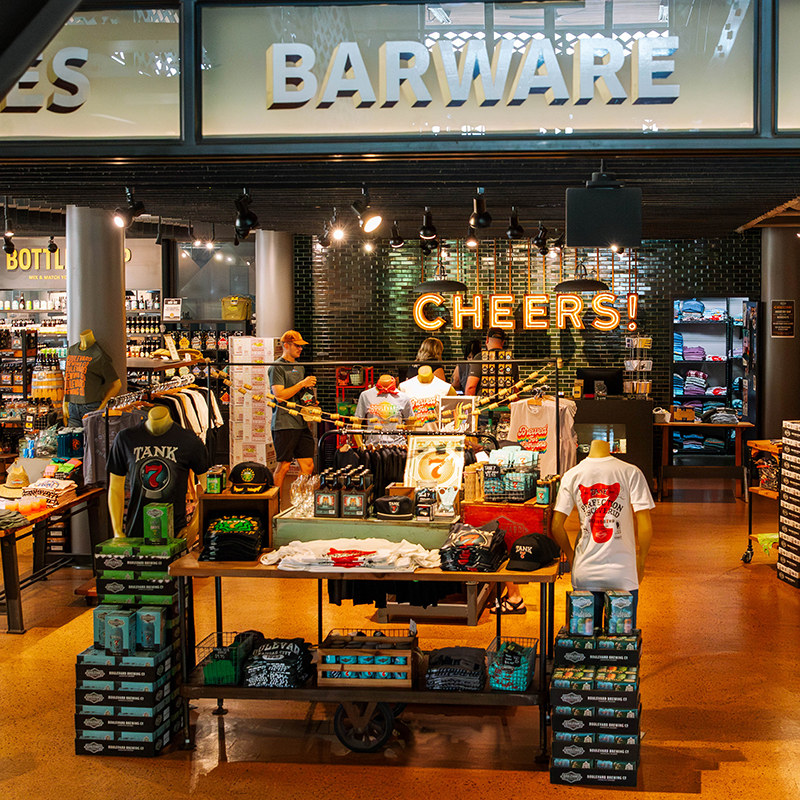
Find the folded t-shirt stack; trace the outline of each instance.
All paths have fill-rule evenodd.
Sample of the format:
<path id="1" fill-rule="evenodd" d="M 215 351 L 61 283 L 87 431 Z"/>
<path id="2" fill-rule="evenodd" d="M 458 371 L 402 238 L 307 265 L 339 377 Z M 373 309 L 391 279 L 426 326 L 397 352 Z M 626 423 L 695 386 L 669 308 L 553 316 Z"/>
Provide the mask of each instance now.
<path id="1" fill-rule="evenodd" d="M 680 396 L 684 394 L 684 380 L 681 375 L 676 373 L 677 374 L 673 374 L 673 395 Z"/>
<path id="2" fill-rule="evenodd" d="M 211 521 L 205 534 L 203 548 L 198 560 L 207 561 L 257 561 L 262 548 L 264 530 L 260 519 L 246 516 L 235 516 L 231 515 L 215 519 Z"/>
<path id="3" fill-rule="evenodd" d="M 64 503 L 77 499 L 76 490 L 77 486 L 74 481 L 43 477 L 23 489 L 23 497 L 45 497 L 48 507 L 52 508 Z"/>
<path id="4" fill-rule="evenodd" d="M 317 540 L 306 542 L 295 541 L 274 551 L 266 553 L 261 557 L 261 562 L 268 566 L 277 564 L 279 569 L 291 571 L 349 571 L 412 572 L 419 568 L 438 568 L 440 564 L 439 553 L 404 540 L 399 543 L 375 538 L 369 539 L 349 539 Z"/>
<path id="5" fill-rule="evenodd" d="M 704 438 L 702 434 L 690 432 L 681 434 L 676 432 L 673 441 L 675 447 L 680 450 L 689 451 L 699 451 L 703 449 L 704 443 Z"/>
<path id="6" fill-rule="evenodd" d="M 438 649 L 430 652 L 426 677 L 426 687 L 430 690 L 457 691 L 481 691 L 484 687 L 486 682 L 485 651 L 479 648 L 457 646 Z"/>
<path id="7" fill-rule="evenodd" d="M 704 449 L 712 452 L 721 453 L 725 450 L 725 444 L 724 440 L 715 436 L 706 436 L 704 443 Z"/>
<path id="8" fill-rule="evenodd" d="M 479 528 L 463 523 L 456 523 L 452 526 L 447 540 L 440 550 L 441 570 L 458 571 L 497 572 L 506 556 L 505 536 L 504 531 L 500 530 L 496 520 Z"/>
<path id="9" fill-rule="evenodd" d="M 695 299 L 685 300 L 682 302 L 681 313 L 681 318 L 683 322 L 692 321 L 701 321 L 703 318 L 705 307 L 703 303 Z"/>
<path id="10" fill-rule="evenodd" d="M 301 638 L 287 639 L 276 638 L 267 640 L 253 651 L 244 667 L 244 685 L 248 687 L 271 688 L 300 688 L 308 681 L 312 674 L 310 645 Z"/>
<path id="11" fill-rule="evenodd" d="M 706 350 L 701 346 L 685 346 L 683 348 L 683 359 L 686 361 L 702 361 L 706 359 Z"/>
<path id="12" fill-rule="evenodd" d="M 702 371 L 694 370 L 688 370 L 686 376 L 684 383 L 683 395 L 705 395 L 707 391 L 707 383 L 708 375 Z"/>
<path id="13" fill-rule="evenodd" d="M 679 332 L 674 332 L 673 337 L 673 356 L 674 360 L 678 361 L 683 360 L 683 335 Z"/>
<path id="14" fill-rule="evenodd" d="M 716 424 L 737 424 L 739 420 L 736 410 L 732 408 L 723 407 L 707 410 L 702 416 L 702 422 Z"/>

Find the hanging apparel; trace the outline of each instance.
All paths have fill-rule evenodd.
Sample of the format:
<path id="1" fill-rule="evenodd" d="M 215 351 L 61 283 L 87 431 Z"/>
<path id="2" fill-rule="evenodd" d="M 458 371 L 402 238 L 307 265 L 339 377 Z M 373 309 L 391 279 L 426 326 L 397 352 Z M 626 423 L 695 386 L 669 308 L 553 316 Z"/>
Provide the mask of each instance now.
<path id="1" fill-rule="evenodd" d="M 440 398 L 451 394 L 452 388 L 449 383 L 434 376 L 428 383 L 420 381 L 418 377 L 411 378 L 400 384 L 400 390 L 411 398 L 413 414 L 418 423 L 415 430 L 426 431 L 438 431 L 439 403 Z"/>
<path id="2" fill-rule="evenodd" d="M 575 589 L 595 591 L 639 589 L 633 512 L 654 508 L 654 503 L 644 475 L 639 468 L 611 456 L 602 458 L 586 458 L 563 476 L 554 510 L 568 515 L 577 505 L 580 527 L 572 569 L 572 584 Z"/>
<path id="3" fill-rule="evenodd" d="M 143 410 L 134 408 L 117 413 L 108 413 L 108 440 L 105 432 L 106 418 L 105 411 L 95 411 L 87 415 L 84 419 L 84 428 L 85 432 L 84 443 L 83 473 L 85 484 L 100 483 L 105 484 L 107 479 L 107 462 L 108 454 L 118 433 L 123 430 L 139 425 L 147 418 L 147 414 Z"/>
<path id="4" fill-rule="evenodd" d="M 119 476 L 127 476 L 131 495 L 127 514 L 126 537 L 141 538 L 143 534 L 144 507 L 151 502 L 172 503 L 174 510 L 174 527 L 177 532 L 186 525 L 186 496 L 190 469 L 197 475 L 205 474 L 209 467 L 206 448 L 196 435 L 174 424 L 161 435 L 155 436 L 143 424 L 121 431 L 115 439 L 109 458 L 109 472 Z"/>
<path id="5" fill-rule="evenodd" d="M 527 400 L 516 401 L 510 405 L 511 416 L 509 438 L 517 442 L 525 449 L 537 453 L 540 476 L 559 474 L 559 465 L 556 458 L 556 416 L 554 399 L 544 399 L 541 405 L 529 405 Z M 565 398 L 559 398 L 559 433 L 560 445 L 559 450 L 561 475 L 577 463 L 577 434 L 574 427 L 574 419 L 577 409 L 575 402 Z"/>
<path id="6" fill-rule="evenodd" d="M 101 403 L 109 385 L 118 379 L 112 360 L 96 341 L 91 347 L 82 350 L 79 343 L 72 345 L 67 352 L 65 382 L 65 398 L 68 403 L 83 405 Z"/>

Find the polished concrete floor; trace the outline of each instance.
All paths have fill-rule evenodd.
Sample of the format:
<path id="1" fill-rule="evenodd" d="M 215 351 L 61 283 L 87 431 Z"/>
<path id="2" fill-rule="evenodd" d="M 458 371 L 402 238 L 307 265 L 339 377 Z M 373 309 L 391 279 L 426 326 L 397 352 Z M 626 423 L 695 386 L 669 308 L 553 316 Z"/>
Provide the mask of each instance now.
<path id="1" fill-rule="evenodd" d="M 26 635 L 0 635 L 0 701 L 5 711 L 0 728 L 0 798 L 138 800 L 183 798 L 404 798 L 432 796 L 521 799 L 647 794 L 655 798 L 761 798 L 796 800 L 800 789 L 800 592 L 777 581 L 774 556 L 758 551 L 749 566 L 739 561 L 746 544 L 747 506 L 734 498 L 729 484 L 706 489 L 677 481 L 675 494 L 654 511 L 655 535 L 641 596 L 640 619 L 644 640 L 642 683 L 644 739 L 637 790 L 612 790 L 551 786 L 546 769 L 534 761 L 538 731 L 538 709 L 475 709 L 468 707 L 411 706 L 404 713 L 385 751 L 357 756 L 337 741 L 330 724 L 336 706 L 289 702 L 228 702 L 228 716 L 211 716 L 212 701 L 200 701 L 192 716 L 198 748 L 191 752 L 176 750 L 152 760 L 74 756 L 74 656 L 91 642 L 91 611 L 71 592 L 84 578 L 65 571 L 25 592 Z M 315 638 L 315 582 L 225 580 L 225 628 L 233 631 L 256 627 L 268 634 Z M 486 646 L 492 638 L 495 620 L 485 611 L 476 629 L 454 624 L 420 624 L 422 647 L 454 643 Z M 325 628 L 375 625 L 373 608 L 325 606 Z M 506 620 L 505 633 L 536 636 L 538 590 L 525 588 L 529 613 Z M 209 581 L 197 584 L 199 637 L 213 630 L 213 587 Z M 755 496 L 756 531 L 775 530 L 777 504 Z M 563 618 L 567 578 L 556 587 L 556 620 Z"/>

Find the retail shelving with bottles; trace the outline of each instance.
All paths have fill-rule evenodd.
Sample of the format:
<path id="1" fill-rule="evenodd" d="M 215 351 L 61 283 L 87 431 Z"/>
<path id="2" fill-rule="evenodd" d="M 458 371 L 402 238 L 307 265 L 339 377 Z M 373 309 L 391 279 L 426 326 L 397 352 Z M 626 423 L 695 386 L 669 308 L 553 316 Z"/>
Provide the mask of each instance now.
<path id="1" fill-rule="evenodd" d="M 743 328 L 743 310 L 747 297 L 695 297 L 673 298 L 672 335 L 673 347 L 672 370 L 672 404 L 693 407 L 698 418 L 715 405 L 734 409 L 740 418 L 742 414 L 742 385 L 744 373 L 742 362 Z M 695 436 L 689 448 L 683 438 L 673 441 L 673 454 L 684 457 L 700 456 L 727 459 L 733 456 L 732 434 L 727 434 L 722 445 L 716 439 L 711 447 L 704 437 Z"/>

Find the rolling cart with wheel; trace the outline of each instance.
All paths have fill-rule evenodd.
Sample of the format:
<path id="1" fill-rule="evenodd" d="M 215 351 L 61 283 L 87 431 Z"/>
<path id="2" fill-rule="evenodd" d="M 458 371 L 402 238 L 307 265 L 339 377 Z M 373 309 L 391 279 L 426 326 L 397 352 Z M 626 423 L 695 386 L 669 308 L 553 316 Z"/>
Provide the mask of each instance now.
<path id="1" fill-rule="evenodd" d="M 257 562 L 200 562 L 195 551 L 170 564 L 170 574 L 179 579 L 181 611 L 181 654 L 183 682 L 180 690 L 185 709 L 184 748 L 193 748 L 189 722 L 188 706 L 190 699 L 217 699 L 217 708 L 213 713 L 225 713 L 224 699 L 243 699 L 335 703 L 340 704 L 333 719 L 334 731 L 341 742 L 355 752 L 372 752 L 383 747 L 391 737 L 395 720 L 408 703 L 486 707 L 517 706 L 539 706 L 539 753 L 536 762 L 547 758 L 547 724 L 548 720 L 547 659 L 552 659 L 554 635 L 554 584 L 561 570 L 558 563 L 533 572 L 461 573 L 436 569 L 422 569 L 408 573 L 320 572 L 283 571 Z M 381 681 L 371 685 L 367 680 L 348 686 L 319 685 L 318 678 L 313 678 L 302 688 L 295 689 L 208 685 L 204 683 L 201 668 L 189 672 L 190 650 L 195 645 L 188 637 L 194 610 L 185 606 L 185 582 L 196 577 L 214 577 L 216 592 L 216 631 L 223 631 L 222 577 L 317 580 L 318 619 L 317 642 L 323 644 L 323 580 L 453 581 L 538 583 L 540 587 L 539 647 L 532 684 L 523 691 L 502 691 L 487 689 L 479 692 L 455 692 L 427 690 L 419 680 L 410 684 L 400 680 Z M 496 615 L 496 633 L 499 642 L 502 634 L 502 613 Z M 319 664 L 317 670 L 325 670 L 326 664 Z"/>

